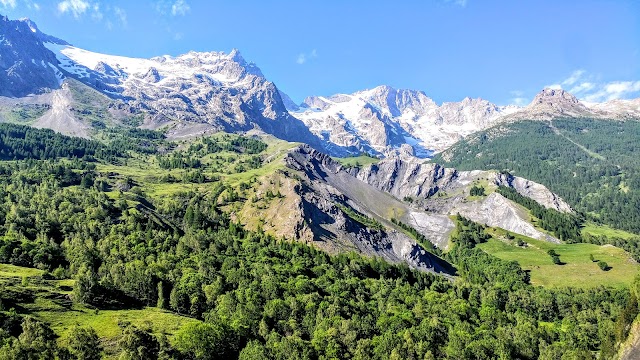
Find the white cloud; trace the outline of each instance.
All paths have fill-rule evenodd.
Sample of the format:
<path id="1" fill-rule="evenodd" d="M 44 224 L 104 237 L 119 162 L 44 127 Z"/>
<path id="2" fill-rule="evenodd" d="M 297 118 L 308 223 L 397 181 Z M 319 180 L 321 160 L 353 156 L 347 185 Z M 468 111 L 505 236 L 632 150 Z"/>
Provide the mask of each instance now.
<path id="1" fill-rule="evenodd" d="M 562 89 L 566 89 L 575 96 L 580 99 L 589 102 L 600 102 L 618 99 L 623 99 L 627 98 L 640 97 L 640 81 L 619 81 L 603 82 L 597 81 L 597 77 L 590 74 L 583 70 L 576 70 L 566 79 L 557 84 L 547 86 L 547 88 Z"/>
<path id="2" fill-rule="evenodd" d="M 156 11 L 163 16 L 183 16 L 187 14 L 191 11 L 191 7 L 186 0 L 156 0 L 154 6 Z"/>
<path id="3" fill-rule="evenodd" d="M 183 16 L 187 14 L 190 10 L 190 6 L 188 4 L 185 0 L 176 0 L 171 7 L 171 14 L 174 16 L 181 15 Z"/>
<path id="4" fill-rule="evenodd" d="M 615 82 L 611 82 L 600 86 L 598 90 L 594 92 L 586 94 L 583 98 L 585 101 L 592 102 L 598 102 L 635 97 L 640 97 L 640 81 L 617 81 Z"/>
<path id="5" fill-rule="evenodd" d="M 511 99 L 511 104 L 518 106 L 524 106 L 528 104 L 529 102 L 530 101 L 526 98 L 522 97 L 516 97 Z"/>
<path id="6" fill-rule="evenodd" d="M 589 82 L 583 82 L 579 84 L 578 84 L 570 89 L 569 92 L 573 94 L 588 92 L 595 88 L 597 86 L 593 83 Z"/>
<path id="7" fill-rule="evenodd" d="M 571 74 L 569 78 L 565 79 L 562 83 L 562 85 L 567 86 L 569 86 L 575 84 L 582 77 L 585 72 L 584 70 L 576 70 Z"/>
<path id="8" fill-rule="evenodd" d="M 176 34 L 175 32 L 173 39 L 174 37 L 174 40 L 178 41 L 182 39 L 183 37 L 183 33 L 179 32 L 177 32 Z"/>
<path id="9" fill-rule="evenodd" d="M 511 94 L 512 98 L 508 100 L 511 105 L 522 106 L 523 106 L 529 103 L 529 99 L 525 98 L 524 95 L 524 91 L 520 90 L 514 90 L 509 92 L 509 94 Z"/>
<path id="10" fill-rule="evenodd" d="M 518 90 L 514 90 L 510 92 L 512 98 L 510 99 L 510 103 L 514 105 L 521 106 L 527 105 L 529 101 L 528 99 L 524 97 L 524 91 Z"/>
<path id="11" fill-rule="evenodd" d="M 5 8 L 15 8 L 16 6 L 16 0 L 0 0 L 0 4 Z"/>
<path id="12" fill-rule="evenodd" d="M 465 8 L 467 4 L 467 0 L 445 0 L 445 2 L 450 3 L 452 3 L 456 5 Z"/>
<path id="13" fill-rule="evenodd" d="M 100 10 L 100 5 L 96 3 L 91 6 L 92 10 L 92 12 L 91 16 L 93 20 L 98 22 L 102 20 L 103 18 L 103 14 Z"/>
<path id="14" fill-rule="evenodd" d="M 309 54 L 304 53 L 300 53 L 297 57 L 296 62 L 297 64 L 301 65 L 305 63 L 309 60 L 318 57 L 317 49 L 313 49 Z"/>
<path id="15" fill-rule="evenodd" d="M 83 14 L 90 8 L 90 3 L 86 1 L 82 0 L 66 0 L 58 3 L 57 7 L 59 12 L 64 14 L 68 12 L 73 14 L 74 18 L 79 18 Z"/>
<path id="16" fill-rule="evenodd" d="M 122 25 L 125 26 L 127 25 L 127 15 L 125 10 L 117 6 L 113 8 L 114 13 L 119 20 Z"/>

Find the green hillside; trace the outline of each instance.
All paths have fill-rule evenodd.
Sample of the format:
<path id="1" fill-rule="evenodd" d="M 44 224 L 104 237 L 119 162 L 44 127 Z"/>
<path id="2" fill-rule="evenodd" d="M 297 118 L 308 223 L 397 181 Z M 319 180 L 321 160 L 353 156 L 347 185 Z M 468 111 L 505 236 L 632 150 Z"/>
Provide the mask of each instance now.
<path id="1" fill-rule="evenodd" d="M 275 238 L 258 227 L 252 230 L 237 222 L 236 211 L 249 202 L 262 207 L 267 201 L 293 195 L 294 189 L 281 194 L 273 175 L 295 177 L 296 173 L 286 173 L 280 158 L 291 144 L 225 134 L 183 142 L 170 142 L 151 131 L 127 133 L 128 141 L 120 146 L 125 130 L 114 130 L 117 137 L 111 142 L 80 141 L 46 131 L 12 125 L 0 127 L 5 160 L 0 161 L 0 329 L 0 359 L 96 359 L 101 357 L 127 359 L 397 359 L 556 358 L 559 353 L 576 358 L 609 357 L 626 337 L 630 321 L 638 312 L 638 303 L 627 285 L 633 270 L 622 263 L 620 249 L 603 277 L 593 276 L 589 284 L 566 288 L 559 283 L 536 287 L 540 277 L 523 256 L 514 262 L 493 250 L 492 230 L 460 217 L 450 250 L 442 256 L 457 268 L 457 277 L 451 279 L 349 252 L 332 256 L 296 239 Z M 570 248 L 555 247 L 567 269 L 593 249 L 594 255 L 606 256 L 593 244 L 571 255 Z M 266 185 L 274 189 L 259 195 L 255 188 Z"/>
<path id="2" fill-rule="evenodd" d="M 463 170 L 482 169 L 502 170 L 544 184 L 593 221 L 606 224 L 612 227 L 640 234 L 640 159 L 637 155 L 640 151 L 640 122 L 584 119 L 569 119 L 548 121 L 524 121 L 508 124 L 502 124 L 473 135 L 462 141 L 443 153 L 436 156 L 433 161 Z"/>
<path id="3" fill-rule="evenodd" d="M 591 288 L 607 284 L 608 286 L 623 287 L 630 286 L 638 272 L 638 264 L 624 251 L 610 245 L 599 246 L 592 244 L 556 244 L 515 235 L 513 240 L 505 239 L 503 235 L 498 236 L 479 246 L 482 250 L 501 259 L 509 261 L 517 261 L 522 268 L 530 272 L 531 284 L 547 287 L 570 287 Z M 555 251 L 560 257 L 561 265 L 555 265 L 548 253 L 549 249 Z M 609 267 L 605 272 L 598 267 L 598 261 L 605 261 Z M 523 242 L 518 246 L 518 240 Z M 497 234 L 503 233 L 497 230 Z M 594 260 L 590 260 L 593 254 Z"/>

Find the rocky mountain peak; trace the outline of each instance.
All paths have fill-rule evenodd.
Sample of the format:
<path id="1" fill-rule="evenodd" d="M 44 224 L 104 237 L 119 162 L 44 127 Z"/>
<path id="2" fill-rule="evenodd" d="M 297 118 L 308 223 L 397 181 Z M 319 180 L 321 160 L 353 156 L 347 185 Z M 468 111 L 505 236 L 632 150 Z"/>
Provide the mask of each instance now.
<path id="1" fill-rule="evenodd" d="M 304 99 L 302 104 L 301 105 L 302 108 L 307 108 L 324 110 L 330 106 L 329 102 L 328 102 L 321 97 L 317 96 L 309 96 Z"/>
<path id="2" fill-rule="evenodd" d="M 28 27 L 31 31 L 33 33 L 43 42 L 46 42 L 61 45 L 70 45 L 69 43 L 63 40 L 44 33 L 40 31 L 36 23 L 28 18 L 22 18 L 16 21 L 22 23 Z"/>
<path id="3" fill-rule="evenodd" d="M 545 88 L 535 96 L 532 102 L 527 106 L 516 111 L 504 119 L 507 120 L 517 120 L 521 119 L 538 120 L 547 120 L 562 117 L 601 117 L 602 115 L 591 110 L 581 102 L 573 95 L 562 89 L 557 89 Z"/>
<path id="4" fill-rule="evenodd" d="M 47 42 L 54 43 L 59 43 L 63 41 L 40 32 L 35 24 L 28 19 L 18 20 L 11 20 L 4 16 L 0 20 L 0 96 L 19 97 L 46 92 L 52 89 L 59 88 L 59 71 L 54 67 L 57 62 L 56 57 L 43 44 Z"/>
<path id="5" fill-rule="evenodd" d="M 562 89 L 557 89 L 545 88 L 540 92 L 536 95 L 530 106 L 543 105 L 554 107 L 572 106 L 579 105 L 580 101 L 574 96 L 568 92 Z"/>

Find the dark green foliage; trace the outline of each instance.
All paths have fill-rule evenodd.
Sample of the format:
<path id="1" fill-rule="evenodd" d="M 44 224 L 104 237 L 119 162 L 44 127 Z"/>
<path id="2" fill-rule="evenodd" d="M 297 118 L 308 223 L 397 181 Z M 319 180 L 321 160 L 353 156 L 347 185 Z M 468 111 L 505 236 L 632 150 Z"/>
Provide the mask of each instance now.
<path id="1" fill-rule="evenodd" d="M 565 264 L 561 262 L 560 257 L 560 255 L 554 250 L 552 249 L 547 251 L 548 254 L 551 258 L 554 264 L 559 265 L 563 265 Z"/>
<path id="2" fill-rule="evenodd" d="M 174 152 L 170 155 L 161 157 L 160 155 L 158 158 L 158 163 L 161 168 L 166 169 L 175 169 L 196 168 L 200 168 L 202 165 L 201 161 L 196 157 L 186 156 L 181 152 Z"/>
<path id="3" fill-rule="evenodd" d="M 48 129 L 37 129 L 26 126 L 4 123 L 0 124 L 0 160 L 38 159 L 53 159 L 61 157 L 74 158 L 84 158 L 91 159 L 95 157 L 107 159 L 124 156 L 124 155 L 118 148 L 110 147 L 99 142 L 81 138 L 65 136 Z"/>
<path id="4" fill-rule="evenodd" d="M 161 132 L 147 129 L 127 128 L 110 128 L 103 131 L 104 135 L 107 139 L 109 148 L 118 149 L 121 151 L 130 151 L 143 154 L 154 154 L 157 152 L 159 147 L 164 147 L 165 145 L 164 141 L 165 135 Z"/>
<path id="5" fill-rule="evenodd" d="M 521 288 L 529 283 L 529 276 L 515 261 L 509 262 L 494 257 L 475 247 L 479 243 L 486 242 L 490 237 L 485 231 L 484 226 L 473 222 L 457 214 L 456 232 L 452 239 L 454 246 L 447 254 L 447 259 L 456 264 L 461 276 L 472 283 L 479 284 L 490 283 L 502 288 L 511 289 Z"/>
<path id="6" fill-rule="evenodd" d="M 474 185 L 470 190 L 470 195 L 473 196 L 485 196 L 485 188 L 481 186 L 476 186 Z"/>
<path id="7" fill-rule="evenodd" d="M 160 351 L 160 345 L 156 337 L 147 331 L 129 325 L 123 330 L 123 334 L 118 343 L 121 351 L 121 355 L 120 358 L 124 360 L 136 360 L 157 359 Z"/>
<path id="8" fill-rule="evenodd" d="M 89 266 L 83 265 L 78 272 L 76 276 L 76 282 L 73 293 L 74 300 L 81 303 L 90 304 L 99 296 L 100 289 L 98 282 L 98 278 L 93 269 Z"/>
<path id="9" fill-rule="evenodd" d="M 604 271 L 608 270 L 609 268 L 608 264 L 604 261 L 598 261 L 597 264 L 600 269 Z"/>
<path id="10" fill-rule="evenodd" d="M 581 228 L 583 221 L 581 218 L 573 214 L 560 212 L 556 210 L 547 208 L 532 199 L 519 194 L 515 189 L 509 187 L 499 186 L 497 192 L 509 199 L 528 208 L 531 212 L 538 220 L 537 224 L 544 229 L 552 232 L 561 240 L 571 242 L 581 242 Z"/>
<path id="11" fill-rule="evenodd" d="M 640 233 L 640 159 L 637 155 L 640 151 L 640 122 L 585 119 L 568 119 L 549 122 L 537 121 L 522 121 L 510 124 L 503 124 L 470 137 L 455 145 L 443 155 L 437 155 L 433 160 L 464 170 L 484 169 L 507 170 L 514 174 L 544 184 L 567 201 L 577 210 L 612 227 Z"/>
<path id="12" fill-rule="evenodd" d="M 261 158 L 254 154 L 258 154 L 267 148 L 267 144 L 259 140 L 247 137 L 237 136 L 233 137 L 227 135 L 220 137 L 213 137 L 203 138 L 201 142 L 191 144 L 186 150 L 177 150 L 168 155 L 157 156 L 158 162 L 160 167 L 166 169 L 194 169 L 201 168 L 203 164 L 200 159 L 207 155 L 220 153 L 224 151 L 239 154 L 249 154 L 254 155 L 243 161 L 235 164 L 234 172 L 242 172 L 247 170 L 259 168 L 262 164 Z M 228 161 L 231 159 L 214 157 L 217 160 L 224 159 Z"/>
<path id="13" fill-rule="evenodd" d="M 239 348 L 239 340 L 237 334 L 226 324 L 219 321 L 209 321 L 205 323 L 191 323 L 177 333 L 175 340 L 176 348 L 189 357 L 195 359 L 216 359 L 233 358 L 238 356 Z"/>
<path id="14" fill-rule="evenodd" d="M 22 328 L 21 333 L 16 337 L 10 337 L 6 332 L 2 334 L 3 330 L 0 330 L 0 358 L 5 359 L 14 359 L 45 360 L 61 358 L 66 360 L 69 356 L 69 352 L 65 349 L 59 348 L 56 342 L 56 336 L 49 326 L 31 317 L 25 317 L 22 321 Z"/>
<path id="15" fill-rule="evenodd" d="M 90 328 L 77 327 L 73 328 L 69 337 L 69 351 L 77 360 L 96 360 L 101 359 L 102 347 L 98 337 L 94 329 Z"/>
<path id="16" fill-rule="evenodd" d="M 383 230 L 384 226 L 376 220 L 365 215 L 359 212 L 348 206 L 342 204 L 336 203 L 335 205 L 350 218 L 363 225 L 366 227 L 377 230 Z"/>
<path id="17" fill-rule="evenodd" d="M 592 290 L 535 288 L 528 284 L 528 275 L 517 263 L 504 261 L 485 253 L 474 245 L 489 239 L 484 227 L 459 216 L 452 248 L 445 257 L 457 266 L 460 279 L 453 282 L 438 276 L 351 253 L 332 256 L 304 244 L 277 239 L 260 231 L 247 231 L 222 210 L 230 199 L 238 199 L 237 190 L 214 182 L 202 193 L 193 191 L 147 199 L 143 187 L 137 195 L 124 193 L 114 201 L 96 187 L 68 186 L 67 180 L 80 185 L 83 174 L 100 175 L 82 165 L 44 161 L 24 161 L 0 165 L 0 261 L 39 267 L 77 279 L 74 294 L 80 301 L 91 302 L 117 296 L 120 307 L 158 306 L 203 320 L 179 332 L 174 351 L 165 339 L 144 329 L 125 326 L 117 344 L 123 359 L 170 358 L 256 358 L 276 359 L 299 358 L 410 359 L 537 358 L 546 354 L 592 354 L 618 341 L 615 329 L 629 300 L 629 290 L 600 287 Z M 0 356 L 18 351 L 48 355 L 64 354 L 46 326 L 38 327 L 41 336 L 22 336 L 22 328 L 16 329 L 16 315 L 0 311 Z M 2 306 L 12 306 L 24 294 L 0 290 Z"/>

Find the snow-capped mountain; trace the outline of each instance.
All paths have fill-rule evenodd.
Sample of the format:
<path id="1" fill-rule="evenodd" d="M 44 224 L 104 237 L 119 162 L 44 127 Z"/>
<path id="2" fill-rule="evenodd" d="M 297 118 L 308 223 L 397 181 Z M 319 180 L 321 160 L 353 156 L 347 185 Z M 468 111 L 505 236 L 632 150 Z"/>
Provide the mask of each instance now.
<path id="1" fill-rule="evenodd" d="M 189 136 L 195 133 L 220 130 L 229 131 L 246 131 L 256 128 L 285 140 L 318 143 L 316 139 L 300 121 L 288 114 L 276 86 L 265 78 L 258 67 L 245 61 L 236 49 L 229 53 L 217 52 L 192 52 L 175 57 L 165 56 L 148 59 L 131 58 L 95 53 L 68 45 L 45 43 L 46 47 L 54 53 L 58 61 L 58 66 L 66 76 L 71 76 L 113 97 L 120 97 L 136 108 L 148 113 L 146 124 L 150 127 L 171 126 L 171 132 L 177 136 Z"/>
<path id="2" fill-rule="evenodd" d="M 555 118 L 602 118 L 618 120 L 631 119 L 640 119 L 640 99 L 628 100 L 615 100 L 603 103 L 584 103 L 565 90 L 544 88 L 528 106 L 498 106 L 486 100 L 466 98 L 459 102 L 448 102 L 438 105 L 422 91 L 394 89 L 388 86 L 380 86 L 373 89 L 361 91 L 351 94 L 339 94 L 328 97 L 314 96 L 306 98 L 300 106 L 288 107 L 291 114 L 304 122 L 314 134 L 331 143 L 378 155 L 404 151 L 409 144 L 416 156 L 423 156 L 444 150 L 467 135 L 502 122 L 522 120 L 547 120 Z"/>
<path id="3" fill-rule="evenodd" d="M 75 47 L 63 41 L 40 32 L 32 21 L 27 19 L 12 21 L 4 17 L 0 21 L 0 70 L 0 95 L 14 97 L 64 90 L 63 83 L 68 79 L 75 79 L 97 90 L 113 99 L 119 99 L 135 110 L 144 113 L 144 126 L 150 128 L 167 127 L 170 136 L 178 137 L 195 135 L 215 131 L 247 131 L 256 129 L 286 140 L 305 142 L 323 149 L 319 141 L 302 122 L 288 113 L 278 90 L 274 84 L 266 79 L 256 65 L 245 61 L 236 49 L 229 53 L 217 52 L 192 52 L 175 57 L 164 56 L 147 59 L 122 57 L 93 52 Z"/>
<path id="4" fill-rule="evenodd" d="M 466 98 L 460 102 L 447 102 L 439 106 L 422 91 L 394 89 L 388 86 L 380 86 L 373 89 L 361 91 L 351 94 L 340 94 L 329 97 L 309 97 L 296 109 L 289 108 L 291 114 L 300 119 L 310 128 L 312 132 L 326 140 L 344 147 L 354 147 L 361 151 L 382 154 L 406 144 L 411 145 L 417 155 L 426 155 L 433 151 L 441 151 L 454 143 L 464 136 L 492 125 L 501 117 L 518 110 L 513 106 L 501 107 L 482 99 L 474 99 Z"/>
<path id="5" fill-rule="evenodd" d="M 327 97 L 311 96 L 298 106 L 266 78 L 255 64 L 246 61 L 236 49 L 230 52 L 191 52 L 178 56 L 164 56 L 145 59 L 102 54 L 75 47 L 65 41 L 43 33 L 29 19 L 15 20 L 0 16 L 0 105 L 9 106 L 17 101 L 43 105 L 50 110 L 32 123 L 36 126 L 47 127 L 76 136 L 91 137 L 92 125 L 75 106 L 80 100 L 73 98 L 78 91 L 69 87 L 71 81 L 96 91 L 106 101 L 97 101 L 95 106 L 121 117 L 142 118 L 142 128 L 164 128 L 172 138 L 190 137 L 216 131 L 261 131 L 285 140 L 303 142 L 335 155 L 364 152 L 376 155 L 395 154 L 425 156 L 444 150 L 465 136 L 504 121 L 527 119 L 550 119 L 560 117 L 586 117 L 620 119 L 640 118 L 640 100 L 615 100 L 598 104 L 582 102 L 564 90 L 543 89 L 527 107 L 499 106 L 486 100 L 466 98 L 459 102 L 448 102 L 438 105 L 422 91 L 394 89 L 386 85 L 350 94 L 339 94 Z M 114 123 L 122 125 L 122 121 L 115 119 Z"/>
<path id="6" fill-rule="evenodd" d="M 625 119 L 640 119 L 640 98 L 626 100 L 618 99 L 600 103 L 585 103 L 586 106 L 593 111 L 602 114 L 611 114 L 614 118 Z"/>

